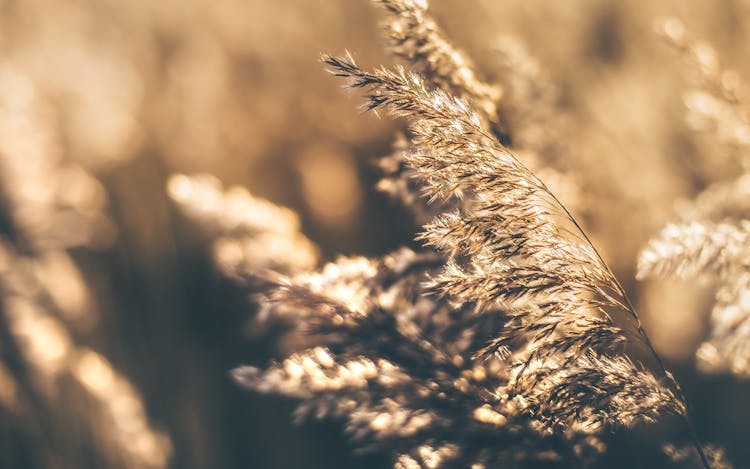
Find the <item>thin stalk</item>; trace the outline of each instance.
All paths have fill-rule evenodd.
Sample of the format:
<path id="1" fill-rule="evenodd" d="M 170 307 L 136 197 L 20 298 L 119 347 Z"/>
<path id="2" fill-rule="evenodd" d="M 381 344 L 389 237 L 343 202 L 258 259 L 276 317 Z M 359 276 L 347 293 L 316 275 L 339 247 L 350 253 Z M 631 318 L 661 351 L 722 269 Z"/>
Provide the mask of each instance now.
<path id="1" fill-rule="evenodd" d="M 668 372 L 663 361 L 655 349 L 651 341 L 642 325 L 639 317 L 632 303 L 621 284 L 588 236 L 570 212 L 536 175 L 534 176 L 545 191 L 550 195 L 567 216 L 592 249 L 597 258 L 610 276 L 616 287 L 618 293 L 623 301 L 629 314 L 634 321 L 639 335 L 656 362 L 660 371 L 666 378 L 669 386 L 676 394 L 685 406 L 686 414 L 680 416 L 683 421 L 686 425 L 692 444 L 697 451 L 703 465 L 707 469 L 711 469 L 711 467 L 698 437 L 691 419 L 687 414 L 687 402 L 681 388 L 671 373 Z"/>

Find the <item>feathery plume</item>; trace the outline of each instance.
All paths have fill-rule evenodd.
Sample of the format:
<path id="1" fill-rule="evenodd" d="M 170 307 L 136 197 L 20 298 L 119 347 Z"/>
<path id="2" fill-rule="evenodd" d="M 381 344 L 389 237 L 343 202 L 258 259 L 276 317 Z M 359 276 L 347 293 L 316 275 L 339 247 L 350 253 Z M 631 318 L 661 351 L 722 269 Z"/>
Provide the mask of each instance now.
<path id="1" fill-rule="evenodd" d="M 702 222 L 694 221 L 682 224 L 670 224 L 655 238 L 651 240 L 647 247 L 641 252 L 638 265 L 639 276 L 676 276 L 682 278 L 694 277 L 699 275 L 710 277 L 733 278 L 746 267 L 744 261 L 750 248 L 750 221 L 743 221 L 738 224 Z"/>
<path id="2" fill-rule="evenodd" d="M 431 88 L 441 89 L 472 103 L 481 115 L 491 123 L 498 124 L 497 104 L 502 94 L 501 88 L 491 86 L 479 80 L 469 58 L 454 46 L 428 12 L 428 0 L 372 0 L 392 13 L 384 24 L 384 28 L 390 40 L 390 50 L 398 57 L 406 61 L 415 71 L 421 75 Z"/>
<path id="3" fill-rule="evenodd" d="M 750 244 L 750 221 L 745 220 L 737 222 L 712 223 L 707 221 L 667 226 L 660 235 L 650 241 L 639 257 L 639 278 L 676 276 L 681 278 L 700 277 L 705 279 L 718 280 L 719 284 L 715 297 L 715 305 L 711 313 L 711 333 L 709 339 L 701 345 L 696 354 L 700 364 L 705 371 L 718 371 L 727 370 L 738 376 L 745 378 L 750 377 L 750 347 L 747 340 L 750 335 L 750 278 L 747 274 L 747 261 Z"/>
<path id="4" fill-rule="evenodd" d="M 167 181 L 167 193 L 176 202 L 179 209 L 194 223 L 199 226 L 212 241 L 213 257 L 220 270 L 226 275 L 237 280 L 244 280 L 271 271 L 291 273 L 310 270 L 317 264 L 319 254 L 316 246 L 300 233 L 300 222 L 298 216 L 290 210 L 252 196 L 245 188 L 235 187 L 224 190 L 220 181 L 215 177 L 204 174 L 190 176 L 176 173 Z"/>
<path id="5" fill-rule="evenodd" d="M 750 212 L 747 201 L 749 175 L 745 173 L 734 181 L 713 183 L 692 201 L 682 203 L 678 208 L 679 221 L 668 225 L 641 251 L 638 263 L 639 278 L 676 276 L 682 278 L 697 277 L 718 282 L 710 323 L 710 336 L 696 351 L 699 366 L 706 372 L 728 371 L 741 378 L 750 378 L 750 348 L 747 344 L 750 337 L 750 279 L 747 274 L 747 257 L 750 246 Z M 688 117 L 700 111 L 705 119 L 713 124 L 703 135 L 714 145 L 730 144 L 737 150 L 742 150 L 738 159 L 743 158 L 750 140 L 746 114 L 747 107 L 741 98 L 741 83 L 735 73 L 721 68 L 713 48 L 708 44 L 692 38 L 679 20 L 671 19 L 662 23 L 660 30 L 670 43 L 679 49 L 701 73 L 703 94 L 688 101 Z"/>
<path id="6" fill-rule="evenodd" d="M 297 415 L 347 418 L 347 430 L 366 447 L 384 445 L 408 450 L 397 459 L 396 467 L 441 467 L 442 463 L 518 464 L 521 460 L 589 456 L 600 447 L 590 436 L 605 428 L 654 421 L 660 413 L 687 414 L 678 386 L 663 369 L 666 385 L 644 368 L 615 353 L 621 344 L 634 339 L 648 341 L 624 292 L 573 219 L 541 181 L 501 146 L 468 104 L 442 90 L 431 90 L 419 75 L 400 69 L 365 72 L 350 57 L 324 57 L 323 61 L 354 88 L 367 88 L 366 109 L 384 108 L 395 116 L 408 117 L 412 149 L 404 154 L 404 161 L 422 182 L 424 195 L 434 202 L 450 202 L 455 207 L 426 224 L 420 238 L 437 251 L 423 254 L 404 249 L 380 261 L 344 258 L 316 273 L 280 278 L 267 294 L 267 304 L 278 315 L 293 315 L 327 346 L 310 349 L 264 370 L 254 367 L 237 368 L 234 376 L 244 385 L 261 392 L 282 393 L 303 399 Z M 633 333 L 613 323 L 611 314 L 626 314 L 635 325 Z M 528 451 L 529 440 L 538 451 Z"/>
<path id="7" fill-rule="evenodd" d="M 575 186 L 567 175 L 559 170 L 562 145 L 558 135 L 562 133 L 561 119 L 553 117 L 554 99 L 553 88 L 541 78 L 539 66 L 516 41 L 506 38 L 498 41 L 497 50 L 498 56 L 497 65 L 502 86 L 491 86 L 477 79 L 477 73 L 466 55 L 455 47 L 429 14 L 427 0 L 373 0 L 391 13 L 384 25 L 390 41 L 390 50 L 399 58 L 403 59 L 411 70 L 422 77 L 426 89 L 444 91 L 468 103 L 483 126 L 502 139 L 510 139 L 513 148 L 522 152 L 527 165 L 544 172 L 556 189 L 560 189 L 568 201 L 577 202 Z M 406 159 L 406 153 L 413 151 L 408 138 L 400 134 L 394 142 L 393 153 L 378 160 L 378 167 L 384 172 L 378 188 L 412 209 L 419 225 L 423 224 L 435 215 L 454 206 L 447 200 L 426 204 L 421 196 L 422 179 L 415 176 Z"/>

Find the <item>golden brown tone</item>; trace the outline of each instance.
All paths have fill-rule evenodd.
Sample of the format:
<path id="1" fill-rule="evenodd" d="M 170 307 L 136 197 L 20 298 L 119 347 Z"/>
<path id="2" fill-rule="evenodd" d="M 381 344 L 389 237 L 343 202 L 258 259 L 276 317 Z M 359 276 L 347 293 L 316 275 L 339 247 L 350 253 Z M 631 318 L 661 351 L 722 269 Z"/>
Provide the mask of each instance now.
<path id="1" fill-rule="evenodd" d="M 69 0 L 0 0 L 0 467 L 23 468 L 361 468 L 742 467 L 750 466 L 748 389 L 750 375 L 749 184 L 750 118 L 746 87 L 750 8 L 746 1 L 524 1 L 331 0 L 324 2 L 252 0 Z M 363 94 L 366 112 L 355 110 Z"/>

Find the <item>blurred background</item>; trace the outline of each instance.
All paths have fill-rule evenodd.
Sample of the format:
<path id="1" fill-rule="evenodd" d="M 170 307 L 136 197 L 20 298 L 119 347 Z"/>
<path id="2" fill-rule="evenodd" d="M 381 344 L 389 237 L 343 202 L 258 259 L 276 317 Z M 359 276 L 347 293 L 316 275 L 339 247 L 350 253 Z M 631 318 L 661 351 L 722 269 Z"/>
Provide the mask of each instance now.
<path id="1" fill-rule="evenodd" d="M 292 425 L 293 401 L 243 392 L 230 379 L 229 370 L 240 364 L 261 364 L 294 345 L 271 331 L 254 330 L 252 293 L 223 277 L 212 260 L 211 233 L 179 212 L 165 190 L 172 173 L 211 173 L 227 186 L 237 185 L 300 214 L 304 233 L 319 246 L 324 260 L 339 254 L 381 255 L 411 241 L 418 227 L 406 211 L 373 188 L 379 177 L 372 159 L 390 151 L 394 133 L 402 124 L 358 111 L 359 96 L 342 90 L 317 61 L 321 53 L 351 52 L 365 68 L 391 63 L 379 25 L 385 13 L 364 0 L 301 1 L 239 0 L 68 0 L 0 0 L 0 431 L 0 468 L 284 468 L 389 467 L 386 454 L 355 455 L 336 422 Z M 665 17 L 679 18 L 686 31 L 715 48 L 703 59 L 733 71 L 730 78 L 750 77 L 746 45 L 750 37 L 750 4 L 741 0 L 676 1 L 434 0 L 431 11 L 455 43 L 472 58 L 479 73 L 489 81 L 512 77 L 518 65 L 528 76 L 537 76 L 552 96 L 537 109 L 556 123 L 549 130 L 565 149 L 553 165 L 570 177 L 560 198 L 572 208 L 636 302 L 648 332 L 684 387 L 702 439 L 724 445 L 739 468 L 750 464 L 750 447 L 744 444 L 750 416 L 748 383 L 728 376 L 702 376 L 695 371 L 694 352 L 705 335 L 712 298 L 710 287 L 686 282 L 636 282 L 636 253 L 673 216 L 678 205 L 712 183 L 732 179 L 745 170 L 749 130 L 745 113 L 724 134 L 689 113 L 709 105 L 689 93 L 701 84 L 701 69 L 656 33 L 653 23 Z M 524 49 L 529 58 L 515 65 L 507 60 L 508 43 Z"/>

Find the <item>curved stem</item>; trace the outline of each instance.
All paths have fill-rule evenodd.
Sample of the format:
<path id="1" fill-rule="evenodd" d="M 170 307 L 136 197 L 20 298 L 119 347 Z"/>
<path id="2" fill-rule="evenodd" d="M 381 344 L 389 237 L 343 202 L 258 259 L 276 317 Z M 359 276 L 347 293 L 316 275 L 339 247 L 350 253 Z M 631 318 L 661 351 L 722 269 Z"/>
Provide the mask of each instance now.
<path id="1" fill-rule="evenodd" d="M 633 305 L 621 284 L 585 232 L 570 212 L 548 188 L 542 181 L 537 178 L 542 187 L 554 200 L 567 216 L 592 249 L 597 258 L 611 278 L 614 283 L 618 293 L 623 301 L 629 314 L 634 321 L 639 335 L 656 362 L 660 371 L 667 380 L 669 386 L 672 390 L 685 406 L 685 415 L 680 415 L 688 430 L 692 444 L 697 451 L 703 465 L 707 469 L 711 469 L 710 465 L 704 451 L 696 432 L 692 421 L 687 414 L 687 402 L 680 386 L 672 374 L 667 371 L 663 361 L 655 349 L 651 341 L 642 325 L 639 317 Z"/>

